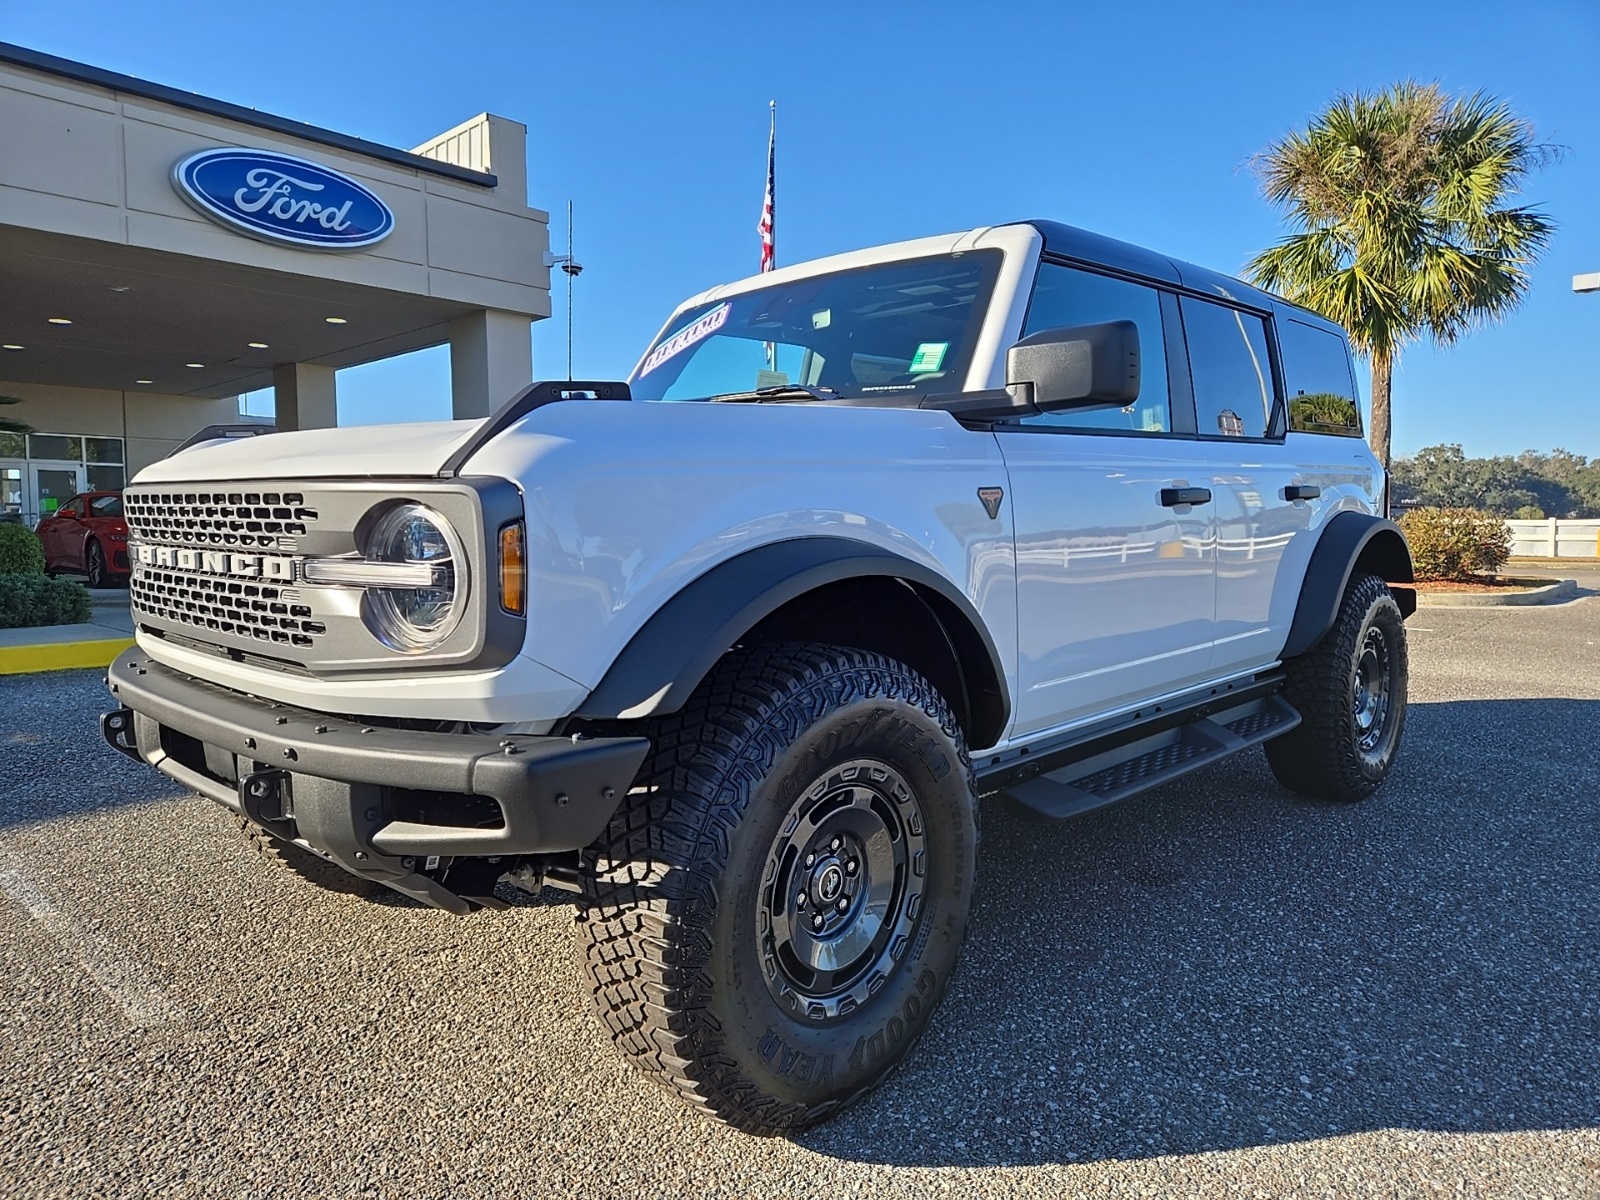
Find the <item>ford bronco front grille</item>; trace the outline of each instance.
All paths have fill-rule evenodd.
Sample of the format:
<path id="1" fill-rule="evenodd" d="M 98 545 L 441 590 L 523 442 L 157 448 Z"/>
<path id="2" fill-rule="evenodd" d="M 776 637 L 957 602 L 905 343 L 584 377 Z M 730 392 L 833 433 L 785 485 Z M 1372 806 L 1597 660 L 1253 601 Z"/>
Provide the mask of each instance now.
<path id="1" fill-rule="evenodd" d="M 303 490 L 259 490 L 261 485 L 214 484 L 178 490 L 169 486 L 132 487 L 124 492 L 124 511 L 130 537 L 130 601 L 136 619 L 146 627 L 241 651 L 245 646 L 298 663 L 311 657 L 328 629 L 325 613 L 318 612 L 309 590 L 295 586 L 300 539 L 317 527 L 319 511 Z"/>
<path id="2" fill-rule="evenodd" d="M 156 638 L 259 666 L 320 676 L 389 670 L 451 669 L 471 663 L 477 669 L 504 666 L 524 644 L 524 621 L 487 603 L 493 596 L 486 530 L 495 531 L 523 517 L 520 494 L 513 484 L 405 478 L 348 480 L 283 478 L 190 483 L 138 482 L 123 490 L 124 510 L 129 529 L 130 597 L 135 626 L 148 648 Z M 395 649 L 373 635 L 366 617 L 385 576 L 361 573 L 368 560 L 363 532 L 393 507 L 410 503 L 431 507 L 455 532 L 465 553 L 458 575 L 466 607 L 453 633 L 440 648 L 420 654 Z"/>
<path id="3" fill-rule="evenodd" d="M 130 491 L 125 495 L 124 512 L 131 536 L 136 540 L 172 546 L 221 548 L 233 547 L 293 553 L 296 538 L 319 519 L 316 509 L 306 507 L 302 492 L 229 491 Z"/>

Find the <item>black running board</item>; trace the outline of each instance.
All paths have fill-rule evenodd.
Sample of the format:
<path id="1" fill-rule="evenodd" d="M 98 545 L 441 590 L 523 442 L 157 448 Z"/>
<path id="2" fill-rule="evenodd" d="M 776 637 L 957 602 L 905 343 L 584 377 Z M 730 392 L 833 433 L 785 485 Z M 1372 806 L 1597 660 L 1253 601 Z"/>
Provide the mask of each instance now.
<path id="1" fill-rule="evenodd" d="M 1269 695 L 1143 738 L 1029 780 L 1008 785 L 1003 792 L 1046 818 L 1062 820 L 1117 802 L 1170 781 L 1237 752 L 1290 731 L 1301 723 L 1300 714 L 1280 695 Z"/>

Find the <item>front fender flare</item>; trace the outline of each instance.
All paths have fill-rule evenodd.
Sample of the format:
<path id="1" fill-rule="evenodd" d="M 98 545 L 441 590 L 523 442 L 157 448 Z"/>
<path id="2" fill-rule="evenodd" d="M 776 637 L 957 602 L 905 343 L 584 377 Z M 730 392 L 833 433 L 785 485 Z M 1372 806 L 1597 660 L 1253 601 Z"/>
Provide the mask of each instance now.
<path id="1" fill-rule="evenodd" d="M 998 726 L 993 718 L 985 722 L 997 739 L 1009 717 L 1009 694 L 1002 660 L 976 607 L 950 580 L 930 568 L 873 545 L 837 536 L 795 538 L 758 547 L 722 562 L 691 582 L 658 609 L 637 631 L 574 715 L 585 719 L 636 718 L 678 711 L 720 658 L 763 619 L 813 589 L 851 578 L 875 577 L 900 580 L 933 593 L 958 612 L 968 628 L 952 632 L 975 647 L 966 669 L 985 675 L 979 684 L 998 693 Z"/>

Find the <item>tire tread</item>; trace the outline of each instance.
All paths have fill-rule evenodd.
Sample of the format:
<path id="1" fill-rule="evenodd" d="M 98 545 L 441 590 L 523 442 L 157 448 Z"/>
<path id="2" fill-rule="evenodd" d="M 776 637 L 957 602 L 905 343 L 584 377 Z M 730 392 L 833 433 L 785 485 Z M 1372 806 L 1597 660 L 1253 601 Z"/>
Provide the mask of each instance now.
<path id="1" fill-rule="evenodd" d="M 888 1075 L 890 1067 L 851 1093 L 821 1104 L 785 1103 L 760 1091 L 724 1049 L 711 997 L 709 915 L 717 909 L 717 882 L 732 835 L 758 786 L 781 752 L 837 701 L 866 692 L 899 698 L 919 707 L 954 740 L 974 800 L 971 760 L 950 707 L 933 687 L 907 667 L 876 653 L 811 644 L 774 644 L 734 651 L 722 661 L 679 712 L 646 723 L 653 746 L 633 787 L 600 839 L 582 854 L 584 892 L 577 921 L 581 963 L 600 1021 L 622 1053 L 645 1075 L 671 1090 L 692 1107 L 744 1131 L 774 1133 L 812 1123 L 855 1101 Z M 941 979 L 929 1007 L 936 1007 L 946 983 Z"/>

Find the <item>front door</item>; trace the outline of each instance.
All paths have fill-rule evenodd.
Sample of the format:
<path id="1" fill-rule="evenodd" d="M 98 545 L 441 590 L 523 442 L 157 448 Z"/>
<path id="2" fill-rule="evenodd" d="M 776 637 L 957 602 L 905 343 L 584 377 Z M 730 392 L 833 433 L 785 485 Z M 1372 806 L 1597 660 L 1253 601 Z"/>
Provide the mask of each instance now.
<path id="1" fill-rule="evenodd" d="M 1174 388 L 1167 369 L 1169 341 L 1182 353 L 1175 299 L 1145 284 L 1047 262 L 1041 264 L 1024 332 L 1117 320 L 1132 320 L 1140 331 L 1141 395 L 1126 408 L 1055 412 L 1000 425 L 995 432 L 1007 463 L 1016 536 L 1019 664 L 1013 739 L 1023 738 L 1202 682 L 1208 677 L 1214 637 L 1216 590 L 1213 507 L 1208 503 L 1175 503 L 1175 489 L 1206 486 L 1210 472 L 1207 448 L 1193 436 L 1193 413 L 1181 368 Z"/>
<path id="2" fill-rule="evenodd" d="M 43 518 L 52 515 L 75 495 L 84 490 L 81 464 L 68 463 L 36 463 L 31 466 L 32 478 L 32 508 L 31 513 L 34 523 Z"/>

